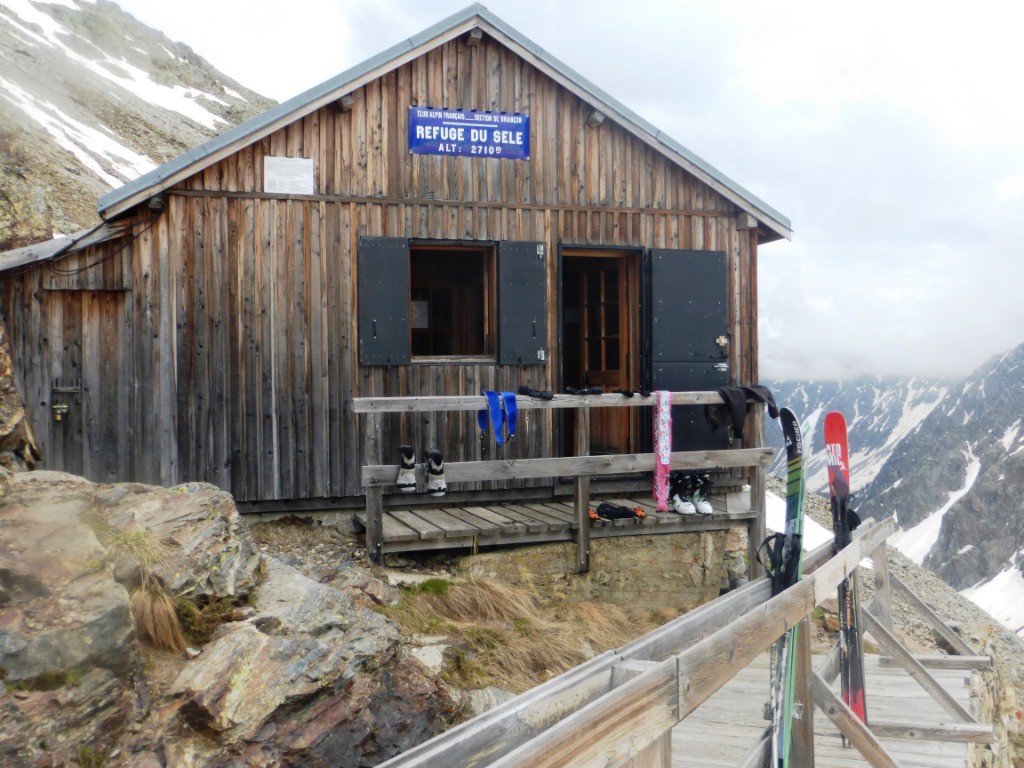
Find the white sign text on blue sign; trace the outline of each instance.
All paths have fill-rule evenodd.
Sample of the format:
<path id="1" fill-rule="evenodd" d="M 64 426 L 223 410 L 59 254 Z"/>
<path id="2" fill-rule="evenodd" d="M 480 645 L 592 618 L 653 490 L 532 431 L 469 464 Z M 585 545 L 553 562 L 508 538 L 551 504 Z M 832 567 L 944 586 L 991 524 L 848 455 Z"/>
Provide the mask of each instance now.
<path id="1" fill-rule="evenodd" d="M 409 107 L 409 152 L 419 154 L 494 157 L 510 159 L 530 159 L 529 115 L 521 114 Z"/>

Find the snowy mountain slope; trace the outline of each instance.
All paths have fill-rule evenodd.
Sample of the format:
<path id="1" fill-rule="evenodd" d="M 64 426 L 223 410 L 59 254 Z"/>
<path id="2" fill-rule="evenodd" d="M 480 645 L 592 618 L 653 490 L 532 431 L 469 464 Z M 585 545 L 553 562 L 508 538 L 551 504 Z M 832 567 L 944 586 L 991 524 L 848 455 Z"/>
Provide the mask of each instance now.
<path id="1" fill-rule="evenodd" d="M 885 379 L 873 377 L 844 382 L 768 382 L 778 404 L 788 406 L 801 417 L 807 457 L 807 487 L 809 491 L 827 495 L 827 471 L 825 463 L 822 421 L 825 413 L 835 410 L 845 414 L 848 425 L 853 490 L 857 492 L 874 479 L 900 441 L 916 429 L 946 395 L 953 382 L 938 378 Z M 768 444 L 781 449 L 783 445 L 781 428 L 769 425 Z"/>
<path id="2" fill-rule="evenodd" d="M 274 104 L 221 74 L 186 47 L 145 26 L 105 0 L 63 0 L 47 2 L 28 0 L 0 0 L 0 197 L 0 251 L 88 227 L 98 221 L 95 210 L 97 197 Z"/>
<path id="3" fill-rule="evenodd" d="M 868 379 L 850 382 L 781 382 L 770 384 L 778 402 L 804 414 L 810 491 L 827 492 L 820 420 L 827 410 L 841 410 L 849 421 L 852 479 L 861 515 L 879 517 L 896 514 L 902 529 L 890 542 L 914 561 L 929 568 L 1017 632 L 1024 632 L 1024 460 L 1024 351 L 1024 344 L 988 361 L 961 382 L 922 379 L 896 380 Z M 781 430 L 769 426 L 769 443 L 782 450 Z"/>

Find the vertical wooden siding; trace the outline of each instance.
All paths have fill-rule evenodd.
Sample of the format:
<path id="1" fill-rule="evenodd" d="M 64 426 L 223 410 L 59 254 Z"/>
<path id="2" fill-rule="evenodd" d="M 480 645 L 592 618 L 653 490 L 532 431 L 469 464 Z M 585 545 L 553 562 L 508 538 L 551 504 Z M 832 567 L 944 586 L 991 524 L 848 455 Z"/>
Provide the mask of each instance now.
<path id="1" fill-rule="evenodd" d="M 736 230 L 735 206 L 618 126 L 588 127 L 589 106 L 492 40 L 474 48 L 454 40 L 354 91 L 352 108 L 326 107 L 212 165 L 169 192 L 165 210 L 154 223 L 140 211 L 131 248 L 128 300 L 115 315 L 120 363 L 94 362 L 87 375 L 131 384 L 117 444 L 119 478 L 168 483 L 204 479 L 232 491 L 240 501 L 358 496 L 362 449 L 361 428 L 349 408 L 353 395 L 453 394 L 554 385 L 557 355 L 557 258 L 559 244 L 721 250 L 728 254 L 732 369 L 739 382 L 756 379 L 755 234 Z M 456 239 L 541 241 L 548 246 L 549 362 L 547 366 L 447 365 L 360 367 L 356 358 L 356 239 L 361 235 Z M 529 161 L 410 155 L 407 150 L 408 105 L 529 113 L 532 155 Z M 29 275 L 3 281 L 11 330 L 24 329 L 18 358 L 36 402 L 44 401 L 42 379 L 62 364 L 52 335 L 43 343 L 31 331 L 60 321 L 42 318 Z M 385 419 L 385 446 L 439 447 L 452 459 L 478 458 L 480 446 L 473 417 L 429 414 Z M 292 199 L 263 196 L 263 160 L 267 155 L 315 158 L 315 196 Z M 551 418 L 533 416 L 505 455 L 534 456 L 551 454 Z M 110 333 L 110 327 L 92 329 L 105 300 L 87 299 L 83 309 L 73 308 L 62 333 Z M 36 422 L 50 415 L 37 405 Z M 41 442 L 56 439 L 51 429 Z"/>

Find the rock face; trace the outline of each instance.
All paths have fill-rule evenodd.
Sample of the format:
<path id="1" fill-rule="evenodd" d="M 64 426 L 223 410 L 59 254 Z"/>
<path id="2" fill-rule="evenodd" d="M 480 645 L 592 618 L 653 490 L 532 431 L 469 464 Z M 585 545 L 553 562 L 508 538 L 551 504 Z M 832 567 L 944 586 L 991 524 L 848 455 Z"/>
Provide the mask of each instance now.
<path id="1" fill-rule="evenodd" d="M 136 484 L 98 485 L 64 473 L 36 472 L 2 476 L 5 492 L 0 504 L 0 762 L 5 765 L 73 765 L 88 757 L 112 766 L 373 765 L 434 735 L 456 712 L 444 686 L 406 653 L 396 626 L 371 609 L 363 591 L 349 593 L 312 581 L 291 567 L 258 553 L 229 496 L 213 486 L 193 483 L 165 490 Z M 139 585 L 143 572 L 172 595 L 203 603 L 214 598 L 236 606 L 205 647 L 190 652 L 190 660 L 158 656 L 181 670 L 161 691 L 149 679 L 134 628 L 128 593 Z M 352 574 L 353 583 L 368 583 L 371 579 Z M 145 551 L 160 553 L 145 563 Z"/>
<path id="2" fill-rule="evenodd" d="M 923 564 L 958 589 L 968 588 L 1011 567 L 1021 567 L 1024 548 L 1024 435 L 1021 416 L 1024 411 L 1024 345 L 986 362 L 944 398 L 915 431 L 902 440 L 873 483 L 863 493 L 862 511 L 875 517 L 896 512 L 905 531 L 929 516 L 944 510 L 936 541 Z"/>

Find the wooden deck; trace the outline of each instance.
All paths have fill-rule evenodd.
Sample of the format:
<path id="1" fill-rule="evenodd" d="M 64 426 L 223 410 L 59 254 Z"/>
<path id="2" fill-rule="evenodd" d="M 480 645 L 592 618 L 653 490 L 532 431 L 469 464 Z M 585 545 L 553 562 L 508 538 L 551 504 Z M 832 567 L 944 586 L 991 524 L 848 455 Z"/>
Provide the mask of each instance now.
<path id="1" fill-rule="evenodd" d="M 737 767 L 767 726 L 762 707 L 768 696 L 768 657 L 766 653 L 737 675 L 695 712 L 673 728 L 672 768 Z M 878 656 L 867 655 L 866 660 L 868 717 L 889 721 L 908 721 L 936 725 L 949 722 L 949 716 L 900 666 L 881 664 Z M 881 737 L 880 741 L 904 768 L 963 768 L 968 765 L 966 743 Z M 856 768 L 870 765 L 852 746 L 843 747 L 839 732 L 822 711 L 814 710 L 815 764 L 816 768 Z M 932 674 L 964 707 L 970 709 L 967 684 L 971 671 L 933 668 Z"/>
<path id="2" fill-rule="evenodd" d="M 540 502 L 494 503 L 472 503 L 448 506 L 424 507 L 394 507 L 384 510 L 383 531 L 385 552 L 470 548 L 501 545 L 517 545 L 574 540 L 576 525 L 572 501 L 549 500 Z M 746 525 L 756 514 L 750 507 L 748 492 L 735 492 L 711 497 L 714 514 L 685 516 L 672 512 L 658 513 L 652 498 L 620 497 L 593 499 L 590 506 L 595 509 L 602 500 L 630 507 L 641 507 L 648 515 L 643 519 L 591 523 L 590 539 L 727 529 L 737 525 Z M 364 512 L 355 515 L 356 523 L 365 530 L 367 517 Z"/>

